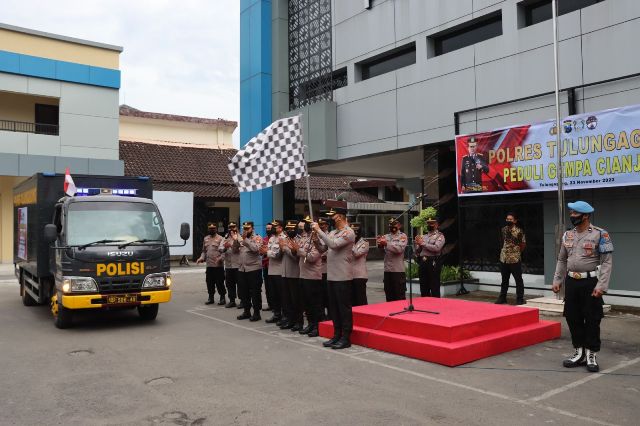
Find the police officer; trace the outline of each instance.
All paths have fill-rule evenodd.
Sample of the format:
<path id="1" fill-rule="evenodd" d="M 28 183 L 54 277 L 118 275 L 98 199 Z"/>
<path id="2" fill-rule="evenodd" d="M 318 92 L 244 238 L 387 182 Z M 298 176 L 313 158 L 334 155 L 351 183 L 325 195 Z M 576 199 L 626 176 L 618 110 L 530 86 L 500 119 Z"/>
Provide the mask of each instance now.
<path id="1" fill-rule="evenodd" d="M 571 222 L 574 228 L 564 233 L 554 276 L 553 291 L 558 293 L 564 282 L 565 287 L 564 314 L 570 331 L 575 353 L 563 361 L 564 367 L 570 368 L 585 364 L 589 372 L 600 371 L 595 355 L 601 348 L 600 333 L 600 323 L 603 316 L 603 296 L 608 290 L 612 266 L 613 245 L 609 233 L 605 230 L 590 224 L 590 217 L 595 209 L 583 200 L 568 204 Z"/>
<path id="2" fill-rule="evenodd" d="M 283 252 L 282 269 L 282 275 L 285 285 L 285 289 L 283 301 L 283 307 L 287 321 L 280 326 L 281 329 L 290 329 L 293 331 L 300 331 L 303 327 L 303 312 L 302 293 L 299 279 L 300 275 L 299 262 L 297 254 L 297 250 L 300 238 L 297 231 L 298 225 L 298 221 L 294 220 L 288 220 L 285 228 L 286 238 L 280 241 L 280 247 Z"/>
<path id="3" fill-rule="evenodd" d="M 329 312 L 333 322 L 334 336 L 329 340 L 323 343 L 323 346 L 335 349 L 343 349 L 351 346 L 350 338 L 353 326 L 351 298 L 353 274 L 352 264 L 353 258 L 352 250 L 355 239 L 355 234 L 349 226 L 346 216 L 347 208 L 337 207 L 326 214 L 334 223 L 335 229 L 328 234 L 324 233 L 318 224 L 314 223 L 312 227 L 319 237 L 328 247 L 327 256 L 327 261 L 329 300 Z"/>
<path id="4" fill-rule="evenodd" d="M 224 254 L 225 280 L 229 301 L 225 306 L 225 308 L 231 308 L 236 307 L 237 283 L 238 269 L 240 265 L 239 249 L 233 249 L 234 235 L 237 235 L 237 225 L 234 221 L 228 223 L 228 234 L 220 241 L 219 251 Z"/>
<path id="5" fill-rule="evenodd" d="M 476 153 L 477 145 L 475 138 L 472 137 L 468 143 L 468 150 L 469 154 L 462 159 L 460 180 L 463 192 L 480 192 L 483 190 L 482 183 L 482 173 L 488 173 L 489 169 L 487 163 L 482 154 Z"/>
<path id="6" fill-rule="evenodd" d="M 399 223 L 395 218 L 389 219 L 389 233 L 383 236 L 377 237 L 376 242 L 378 247 L 384 249 L 385 253 L 384 258 L 384 272 L 383 279 L 386 301 L 403 300 L 406 298 L 406 275 L 404 265 L 404 253 L 408 242 L 406 234 L 399 229 Z"/>
<path id="7" fill-rule="evenodd" d="M 261 317 L 260 313 L 262 308 L 261 285 L 262 262 L 260 251 L 263 244 L 263 240 L 261 236 L 254 234 L 254 223 L 250 221 L 243 222 L 243 232 L 242 236 L 234 235 L 233 247 L 238 249 L 240 254 L 240 266 L 238 270 L 238 289 L 240 293 L 240 298 L 244 303 L 244 312 L 236 318 L 240 320 L 249 318 L 251 322 L 259 321 Z M 251 307 L 253 307 L 253 315 L 251 315 Z"/>
<path id="8" fill-rule="evenodd" d="M 204 303 L 208 305 L 215 303 L 214 296 L 216 287 L 220 296 L 219 305 L 225 305 L 225 298 L 226 292 L 224 284 L 224 268 L 223 266 L 224 256 L 218 249 L 223 238 L 217 232 L 217 225 L 213 223 L 208 223 L 208 234 L 204 238 L 201 256 L 196 261 L 197 264 L 206 263 L 206 281 L 208 293 L 208 300 Z"/>
<path id="9" fill-rule="evenodd" d="M 308 325 L 298 332 L 301 334 L 306 334 L 310 337 L 318 337 L 318 325 L 322 316 L 322 265 L 321 254 L 313 240 L 318 238 L 316 233 L 311 230 L 312 220 L 307 216 L 304 221 L 299 223 L 299 230 L 302 225 L 302 231 L 297 254 L 299 258 L 300 278 L 302 289 L 304 308 L 307 315 Z"/>
<path id="10" fill-rule="evenodd" d="M 273 220 L 271 224 L 273 232 L 269 239 L 266 254 L 269 260 L 268 273 L 272 293 L 271 304 L 273 315 L 264 322 L 269 323 L 274 323 L 279 326 L 282 325 L 283 313 L 281 299 L 281 295 L 283 291 L 282 266 L 282 260 L 283 252 L 280 247 L 280 240 L 284 239 L 283 228 L 283 224 L 281 220 Z"/>
<path id="11" fill-rule="evenodd" d="M 267 306 L 262 309 L 264 311 L 271 311 L 273 310 L 272 306 L 274 294 L 273 287 L 268 273 L 269 263 L 269 258 L 267 254 L 269 240 L 272 235 L 276 233 L 272 223 L 268 223 L 265 228 L 266 234 L 263 238 L 263 244 L 260 252 L 262 256 L 262 276 L 265 286 L 265 293 L 267 301 Z"/>
<path id="12" fill-rule="evenodd" d="M 440 278 L 442 266 L 441 257 L 441 253 L 445 243 L 445 236 L 438 229 L 438 222 L 436 218 L 431 218 L 426 221 L 427 227 L 427 233 L 424 235 L 419 235 L 415 237 L 415 244 L 416 254 L 419 260 L 419 273 L 420 291 L 422 297 L 440 297 Z"/>
<path id="13" fill-rule="evenodd" d="M 322 267 L 322 320 L 326 320 L 328 317 L 328 309 L 329 305 L 327 277 L 327 246 L 320 240 L 317 238 L 313 241 L 317 242 L 316 246 L 318 246 L 321 253 Z M 319 217 L 318 222 L 320 228 L 325 234 L 329 234 L 329 226 L 328 222 L 325 218 Z"/>
<path id="14" fill-rule="evenodd" d="M 369 242 L 361 236 L 361 227 L 359 223 L 351 223 L 351 228 L 353 229 L 355 236 L 355 242 L 352 251 L 354 260 L 353 265 L 352 306 L 356 306 L 367 305 L 366 284 L 368 280 L 368 276 L 366 262 L 369 250 Z"/>

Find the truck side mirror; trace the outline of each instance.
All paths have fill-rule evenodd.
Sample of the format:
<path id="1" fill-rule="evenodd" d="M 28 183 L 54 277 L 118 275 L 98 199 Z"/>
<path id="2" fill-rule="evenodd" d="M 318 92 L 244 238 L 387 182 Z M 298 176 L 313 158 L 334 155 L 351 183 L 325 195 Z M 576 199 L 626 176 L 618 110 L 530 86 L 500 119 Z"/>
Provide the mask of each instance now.
<path id="1" fill-rule="evenodd" d="M 55 242 L 57 238 L 57 229 L 56 225 L 52 224 L 46 224 L 44 228 L 44 238 L 47 243 L 50 244 Z"/>
<path id="2" fill-rule="evenodd" d="M 190 226 L 188 223 L 184 222 L 181 224 L 180 231 L 180 237 L 185 241 L 189 239 L 190 237 Z"/>

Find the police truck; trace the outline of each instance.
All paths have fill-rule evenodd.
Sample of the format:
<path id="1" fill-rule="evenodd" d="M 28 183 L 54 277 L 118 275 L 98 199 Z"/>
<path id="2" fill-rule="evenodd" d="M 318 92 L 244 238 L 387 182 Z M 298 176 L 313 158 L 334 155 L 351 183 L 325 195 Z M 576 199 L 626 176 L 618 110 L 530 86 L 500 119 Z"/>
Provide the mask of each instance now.
<path id="1" fill-rule="evenodd" d="M 169 246 L 161 215 L 152 198 L 152 181 L 146 177 L 123 177 L 80 175 L 73 176 L 75 192 L 71 197 L 65 194 L 65 174 L 37 173 L 14 188 L 14 263 L 23 305 L 28 306 L 49 304 L 55 326 L 59 328 L 72 327 L 74 312 L 86 309 L 136 309 L 143 320 L 155 320 L 159 305 L 170 301 L 172 280 L 170 269 Z M 185 244 L 190 234 L 189 223 L 182 223 L 179 233 Z"/>

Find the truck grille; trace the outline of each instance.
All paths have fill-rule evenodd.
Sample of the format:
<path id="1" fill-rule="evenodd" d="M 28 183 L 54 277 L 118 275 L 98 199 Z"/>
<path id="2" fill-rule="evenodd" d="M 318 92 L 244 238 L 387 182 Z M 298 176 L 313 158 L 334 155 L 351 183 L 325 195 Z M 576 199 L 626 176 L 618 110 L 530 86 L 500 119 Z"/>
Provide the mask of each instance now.
<path id="1" fill-rule="evenodd" d="M 142 280 L 134 278 L 127 278 L 120 277 L 116 278 L 106 278 L 98 280 L 98 285 L 100 293 L 118 293 L 136 291 L 140 291 L 142 286 Z"/>

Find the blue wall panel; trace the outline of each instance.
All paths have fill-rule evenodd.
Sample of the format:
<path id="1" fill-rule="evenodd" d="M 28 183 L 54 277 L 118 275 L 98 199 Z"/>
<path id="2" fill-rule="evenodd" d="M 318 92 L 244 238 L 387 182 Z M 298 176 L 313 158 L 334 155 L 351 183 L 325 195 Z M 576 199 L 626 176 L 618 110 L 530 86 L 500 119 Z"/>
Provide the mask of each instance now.
<path id="1" fill-rule="evenodd" d="M 13 73 L 19 73 L 20 67 L 20 59 L 19 55 L 12 52 L 0 51 L 0 71 L 4 72 Z"/>
<path id="2" fill-rule="evenodd" d="M 120 87 L 120 72 L 104 68 L 94 67 L 90 68 L 89 84 L 92 85 L 108 87 Z"/>
<path id="3" fill-rule="evenodd" d="M 119 89 L 121 82 L 121 72 L 118 70 L 91 66 L 69 62 L 50 59 L 4 51 L 0 51 L 0 72 L 5 72 L 32 77 L 36 77 L 76 83 Z"/>
<path id="4" fill-rule="evenodd" d="M 26 75 L 37 77 L 52 79 L 55 79 L 56 71 L 56 61 L 38 57 L 25 55 L 21 55 L 20 60 L 20 73 Z"/>
<path id="5" fill-rule="evenodd" d="M 240 81 L 240 145 L 244 146 L 248 141 L 271 123 L 271 82 L 272 78 L 271 59 L 271 0 L 242 0 L 240 22 L 241 26 Z M 241 222 L 249 220 L 254 222 L 257 232 L 264 236 L 264 226 L 272 220 L 273 210 L 273 197 L 271 188 L 263 190 L 240 194 L 240 202 Z"/>
<path id="6" fill-rule="evenodd" d="M 86 65 L 72 63 L 59 61 L 56 65 L 56 79 L 64 81 L 77 82 L 85 81 L 89 81 L 90 75 L 90 71 L 91 67 Z"/>

